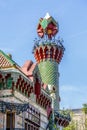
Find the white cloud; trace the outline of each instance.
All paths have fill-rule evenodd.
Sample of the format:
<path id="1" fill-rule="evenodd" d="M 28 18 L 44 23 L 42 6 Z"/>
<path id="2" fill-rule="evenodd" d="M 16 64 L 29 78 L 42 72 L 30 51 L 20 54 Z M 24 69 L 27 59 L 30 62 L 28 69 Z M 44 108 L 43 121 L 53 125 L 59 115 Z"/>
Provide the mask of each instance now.
<path id="1" fill-rule="evenodd" d="M 8 53 L 15 51 L 11 48 L 7 48 L 1 47 L 0 50 L 4 51 L 5 52 L 10 52 Z"/>
<path id="2" fill-rule="evenodd" d="M 87 103 L 87 86 L 74 86 L 68 85 L 64 85 L 60 87 L 60 90 L 61 104 L 62 109 L 63 107 L 66 108 L 71 108 L 69 107 L 74 108 L 81 108 L 82 106 L 82 104 Z"/>
<path id="3" fill-rule="evenodd" d="M 64 85 L 60 87 L 60 91 L 66 92 L 69 91 L 78 91 L 77 87 L 69 85 Z"/>

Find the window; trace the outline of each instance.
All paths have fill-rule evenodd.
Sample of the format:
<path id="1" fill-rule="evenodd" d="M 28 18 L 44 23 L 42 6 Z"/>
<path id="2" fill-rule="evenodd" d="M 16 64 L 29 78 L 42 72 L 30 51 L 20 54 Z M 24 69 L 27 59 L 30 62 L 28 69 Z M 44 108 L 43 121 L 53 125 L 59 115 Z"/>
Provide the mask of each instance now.
<path id="1" fill-rule="evenodd" d="M 6 117 L 6 130 L 13 130 L 11 129 L 15 128 L 15 113 L 11 112 L 7 112 Z"/>
<path id="2" fill-rule="evenodd" d="M 32 124 L 34 123 L 28 120 L 30 119 L 25 119 L 25 130 L 39 130 L 39 126 L 38 126 L 34 124 Z"/>

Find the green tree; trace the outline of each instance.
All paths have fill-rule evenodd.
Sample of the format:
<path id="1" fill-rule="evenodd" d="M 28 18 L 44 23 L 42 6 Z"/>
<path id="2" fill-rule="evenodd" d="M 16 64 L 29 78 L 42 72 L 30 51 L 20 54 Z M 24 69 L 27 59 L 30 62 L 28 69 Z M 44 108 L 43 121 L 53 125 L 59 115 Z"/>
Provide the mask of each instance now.
<path id="1" fill-rule="evenodd" d="M 85 114 L 87 114 L 87 104 L 83 104 L 83 108 L 82 109 Z"/>
<path id="2" fill-rule="evenodd" d="M 85 115 L 84 117 L 85 119 L 85 125 L 84 123 L 85 127 L 85 130 L 87 130 L 87 104 L 83 104 L 82 112 L 83 111 Z"/>

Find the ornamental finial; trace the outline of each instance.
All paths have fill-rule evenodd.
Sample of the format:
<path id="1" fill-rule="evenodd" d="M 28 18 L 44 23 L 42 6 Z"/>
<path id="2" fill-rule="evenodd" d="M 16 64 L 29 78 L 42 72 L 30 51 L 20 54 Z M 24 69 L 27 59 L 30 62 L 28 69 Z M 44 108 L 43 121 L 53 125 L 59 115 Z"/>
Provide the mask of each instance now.
<path id="1" fill-rule="evenodd" d="M 37 27 L 37 32 L 39 37 L 42 38 L 46 35 L 47 37 L 48 35 L 48 39 L 52 39 L 52 37 L 54 37 L 57 33 L 59 29 L 58 26 L 58 24 L 53 17 L 48 14 L 50 13 L 47 13 L 45 17 L 40 19 L 39 22 L 38 26 Z"/>
<path id="2" fill-rule="evenodd" d="M 47 12 L 44 18 L 47 19 L 51 17 L 48 12 Z"/>

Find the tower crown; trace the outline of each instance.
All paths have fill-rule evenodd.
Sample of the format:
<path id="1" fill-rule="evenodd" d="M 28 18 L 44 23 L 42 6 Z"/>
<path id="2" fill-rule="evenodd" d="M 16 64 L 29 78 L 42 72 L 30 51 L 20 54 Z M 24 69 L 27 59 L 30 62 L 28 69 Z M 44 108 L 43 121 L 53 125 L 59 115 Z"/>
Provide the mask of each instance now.
<path id="1" fill-rule="evenodd" d="M 61 60 L 63 56 L 64 52 L 64 48 L 62 44 L 50 43 L 51 44 L 47 43 L 48 44 L 44 43 L 46 44 L 41 44 L 37 47 L 36 48 L 34 52 L 35 60 L 36 58 L 37 63 L 41 63 L 40 62 L 49 60 L 50 61 L 54 61 L 58 63 L 60 63 Z"/>
<path id="2" fill-rule="evenodd" d="M 61 60 L 64 53 L 64 48 L 62 44 L 62 41 L 64 41 L 59 39 L 57 40 L 55 39 L 55 35 L 58 33 L 59 29 L 58 23 L 56 22 L 54 18 L 47 13 L 45 17 L 44 18 L 40 18 L 37 28 L 37 32 L 39 37 L 41 38 L 40 40 L 36 40 L 34 46 L 33 50 L 35 58 L 38 64 L 39 63 L 43 61 L 49 60 L 50 61 L 54 61 L 58 63 L 60 63 Z"/>

